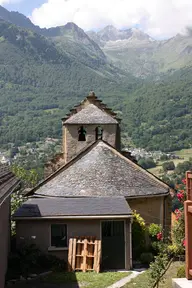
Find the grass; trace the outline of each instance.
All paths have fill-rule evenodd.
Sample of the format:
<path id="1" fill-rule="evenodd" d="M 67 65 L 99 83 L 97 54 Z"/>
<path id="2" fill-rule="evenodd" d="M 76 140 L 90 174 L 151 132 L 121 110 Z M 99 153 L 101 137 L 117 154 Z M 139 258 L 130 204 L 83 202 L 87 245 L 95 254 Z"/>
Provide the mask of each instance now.
<path id="1" fill-rule="evenodd" d="M 44 278 L 44 282 L 52 284 L 52 283 L 55 284 L 78 283 L 79 287 L 90 288 L 105 288 L 109 286 L 132 273 L 130 272 L 105 272 L 101 273 L 89 272 L 85 273 L 81 272 L 72 273 L 66 272 L 65 273 L 61 272 L 62 273 L 53 273 Z"/>
<path id="2" fill-rule="evenodd" d="M 163 163 L 173 161 L 176 167 L 179 163 L 183 163 L 184 161 L 188 161 L 192 156 L 192 149 L 181 149 L 183 150 L 173 152 L 174 154 L 179 156 L 179 157 L 183 159 L 170 159 L 166 161 L 159 161 L 156 167 L 149 169 L 148 168 L 149 172 L 150 172 L 158 177 L 162 175 L 163 173 L 162 174 L 163 169 L 162 167 Z"/>
<path id="3" fill-rule="evenodd" d="M 164 280 L 159 284 L 159 288 L 172 288 L 172 278 L 177 278 L 177 269 L 184 264 L 182 263 L 184 262 L 176 261 L 174 262 L 173 262 L 166 273 L 164 277 Z M 131 280 L 131 282 L 125 285 L 123 288 L 145 288 L 151 288 L 152 286 L 150 281 L 149 272 L 147 271 L 137 277 Z"/>

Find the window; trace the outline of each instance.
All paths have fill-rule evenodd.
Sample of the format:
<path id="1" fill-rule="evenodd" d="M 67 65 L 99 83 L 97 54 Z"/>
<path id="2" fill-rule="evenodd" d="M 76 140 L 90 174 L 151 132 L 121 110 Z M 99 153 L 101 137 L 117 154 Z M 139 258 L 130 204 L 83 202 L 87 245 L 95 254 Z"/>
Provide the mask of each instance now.
<path id="1" fill-rule="evenodd" d="M 67 247 L 67 225 L 65 224 L 52 224 L 51 227 L 51 246 L 58 247 Z"/>
<path id="2" fill-rule="evenodd" d="M 96 126 L 95 133 L 95 139 L 98 140 L 102 140 L 103 135 L 103 131 L 102 127 L 98 126 L 97 128 Z"/>
<path id="3" fill-rule="evenodd" d="M 86 141 L 86 131 L 84 127 L 82 126 L 81 126 L 78 131 L 79 136 L 78 141 Z"/>

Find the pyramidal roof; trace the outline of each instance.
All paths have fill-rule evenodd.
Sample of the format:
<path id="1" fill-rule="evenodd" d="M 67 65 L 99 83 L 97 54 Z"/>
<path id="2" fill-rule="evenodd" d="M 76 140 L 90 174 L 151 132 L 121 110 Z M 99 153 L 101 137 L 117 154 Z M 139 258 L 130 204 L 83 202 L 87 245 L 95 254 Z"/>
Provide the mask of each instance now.
<path id="1" fill-rule="evenodd" d="M 84 197 L 123 196 L 127 198 L 132 197 L 141 197 L 163 195 L 167 195 L 169 192 L 169 186 L 135 163 L 125 157 L 111 146 L 100 140 L 93 144 L 68 163 L 53 174 L 43 182 L 38 185 L 34 190 L 33 188 L 31 195 L 59 197 Z"/>
<path id="2" fill-rule="evenodd" d="M 96 97 L 94 92 L 92 90 L 87 97 L 78 105 L 76 105 L 72 110 L 71 108 L 71 113 L 66 116 L 66 117 L 62 119 L 64 124 L 118 124 L 119 119 L 115 116 L 118 116 L 100 100 Z"/>

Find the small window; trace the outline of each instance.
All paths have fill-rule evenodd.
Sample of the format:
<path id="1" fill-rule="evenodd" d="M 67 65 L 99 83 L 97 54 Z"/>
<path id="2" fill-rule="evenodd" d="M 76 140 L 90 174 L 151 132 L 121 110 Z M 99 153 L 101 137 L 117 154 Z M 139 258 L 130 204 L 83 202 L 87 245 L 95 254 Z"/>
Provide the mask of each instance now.
<path id="1" fill-rule="evenodd" d="M 103 135 L 103 131 L 102 127 L 98 126 L 97 128 L 96 126 L 95 133 L 95 139 L 98 140 L 102 140 Z"/>
<path id="2" fill-rule="evenodd" d="M 78 131 L 79 136 L 78 141 L 86 141 L 86 131 L 84 127 L 82 126 L 81 126 Z"/>
<path id="3" fill-rule="evenodd" d="M 67 225 L 65 224 L 54 224 L 52 225 L 51 226 L 51 246 L 58 247 L 67 247 Z"/>

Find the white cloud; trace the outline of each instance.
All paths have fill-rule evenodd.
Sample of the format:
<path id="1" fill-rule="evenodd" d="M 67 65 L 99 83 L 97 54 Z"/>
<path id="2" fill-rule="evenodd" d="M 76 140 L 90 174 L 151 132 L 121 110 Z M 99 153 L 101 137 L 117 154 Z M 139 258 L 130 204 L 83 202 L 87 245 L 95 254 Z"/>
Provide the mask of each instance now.
<path id="1" fill-rule="evenodd" d="M 41 7 L 34 9 L 30 18 L 33 22 L 41 27 L 51 27 L 65 24 L 68 22 L 73 22 L 85 30 L 98 29 L 105 27 L 107 25 L 113 25 L 118 28 L 130 27 L 138 23 L 144 31 L 154 37 L 170 37 L 178 33 L 183 33 L 186 27 L 192 25 L 192 0 L 95 0 L 48 0 Z"/>

